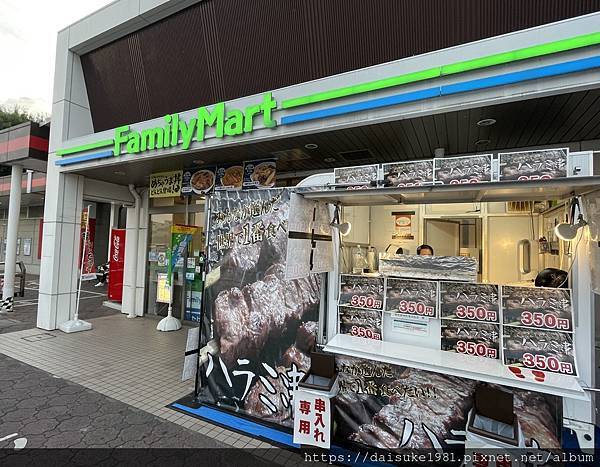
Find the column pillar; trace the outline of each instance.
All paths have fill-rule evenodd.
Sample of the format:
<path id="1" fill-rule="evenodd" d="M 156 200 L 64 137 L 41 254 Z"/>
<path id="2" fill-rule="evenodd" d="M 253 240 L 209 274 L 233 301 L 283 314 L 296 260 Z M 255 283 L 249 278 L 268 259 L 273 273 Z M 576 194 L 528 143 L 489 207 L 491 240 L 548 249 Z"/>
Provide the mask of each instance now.
<path id="1" fill-rule="evenodd" d="M 13 164 L 11 172 L 11 180 L 7 226 L 7 235 L 4 276 L 4 281 L 2 293 L 2 301 L 0 304 L 0 312 L 13 312 L 14 290 L 15 274 L 16 270 L 17 242 L 21 202 L 21 198 L 22 166 Z"/>

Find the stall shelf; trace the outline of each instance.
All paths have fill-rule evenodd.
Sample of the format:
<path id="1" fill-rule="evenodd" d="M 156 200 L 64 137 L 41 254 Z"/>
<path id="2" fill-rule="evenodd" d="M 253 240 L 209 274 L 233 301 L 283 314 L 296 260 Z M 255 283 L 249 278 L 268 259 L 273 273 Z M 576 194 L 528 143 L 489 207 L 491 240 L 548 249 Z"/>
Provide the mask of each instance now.
<path id="1" fill-rule="evenodd" d="M 305 198 L 352 206 L 369 205 L 453 203 L 509 201 L 533 201 L 553 199 L 561 199 L 576 195 L 580 195 L 600 189 L 600 177 L 596 176 L 589 177 L 571 177 L 559 179 L 512 182 L 495 182 L 471 184 L 439 185 L 393 188 L 374 188 L 350 190 L 319 190 L 302 193 Z"/>
<path id="2" fill-rule="evenodd" d="M 555 373 L 547 373 L 544 382 L 537 382 L 532 379 L 519 379 L 499 360 L 475 357 L 461 354 L 397 343 L 362 338 L 344 334 L 336 334 L 323 349 L 328 352 L 371 360 L 480 381 L 569 398 L 589 401 L 589 396 L 579 384 L 575 377 L 562 375 Z"/>

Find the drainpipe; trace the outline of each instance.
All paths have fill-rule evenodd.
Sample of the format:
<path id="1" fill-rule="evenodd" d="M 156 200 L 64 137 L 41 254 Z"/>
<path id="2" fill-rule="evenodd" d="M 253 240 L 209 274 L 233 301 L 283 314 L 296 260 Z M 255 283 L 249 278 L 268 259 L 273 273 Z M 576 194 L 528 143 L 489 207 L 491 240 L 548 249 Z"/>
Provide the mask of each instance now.
<path id="1" fill-rule="evenodd" d="M 135 318 L 136 314 L 137 282 L 138 250 L 139 228 L 141 198 L 133 184 L 129 184 L 128 187 L 135 201 L 134 207 L 135 211 L 134 216 L 134 225 L 135 229 L 131 229 L 134 233 L 130 246 L 134 253 L 134 261 L 132 266 L 133 286 L 133 290 L 132 305 L 127 318 Z"/>

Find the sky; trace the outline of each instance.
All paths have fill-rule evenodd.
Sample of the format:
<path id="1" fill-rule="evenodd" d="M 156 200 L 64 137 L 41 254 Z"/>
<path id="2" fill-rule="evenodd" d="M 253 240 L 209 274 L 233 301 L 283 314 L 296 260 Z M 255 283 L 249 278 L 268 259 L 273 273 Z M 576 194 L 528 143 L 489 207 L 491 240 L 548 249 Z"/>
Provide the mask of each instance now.
<path id="1" fill-rule="evenodd" d="M 51 107 L 57 32 L 76 21 L 108 4 L 111 0 L 0 0 L 0 105 L 18 106 L 35 114 L 42 113 L 50 115 Z"/>

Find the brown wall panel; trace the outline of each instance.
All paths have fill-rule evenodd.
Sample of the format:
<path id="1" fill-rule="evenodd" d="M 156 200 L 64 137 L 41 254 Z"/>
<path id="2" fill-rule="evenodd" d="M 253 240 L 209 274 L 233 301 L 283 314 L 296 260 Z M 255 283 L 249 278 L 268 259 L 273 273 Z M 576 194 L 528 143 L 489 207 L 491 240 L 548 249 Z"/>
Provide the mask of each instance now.
<path id="1" fill-rule="evenodd" d="M 161 116 L 166 114 L 281 87 L 502 34 L 600 10 L 600 0 L 271 0 L 205 0 L 185 10 L 83 56 L 82 61 L 95 130 L 100 131 L 123 124 Z"/>

